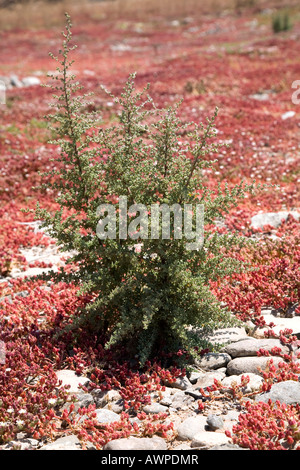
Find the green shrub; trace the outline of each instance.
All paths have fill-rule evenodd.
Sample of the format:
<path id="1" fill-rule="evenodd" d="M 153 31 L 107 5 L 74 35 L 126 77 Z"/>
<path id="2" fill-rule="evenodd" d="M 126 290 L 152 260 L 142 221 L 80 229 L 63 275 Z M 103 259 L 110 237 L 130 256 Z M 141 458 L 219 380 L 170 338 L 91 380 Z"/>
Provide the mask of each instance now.
<path id="1" fill-rule="evenodd" d="M 272 21 L 272 25 L 273 31 L 274 33 L 278 33 L 283 31 L 287 31 L 291 29 L 292 27 L 289 14 L 286 12 L 278 12 L 277 14 L 273 16 Z"/>
<path id="2" fill-rule="evenodd" d="M 59 62 L 56 91 L 57 111 L 51 117 L 61 151 L 56 164 L 60 168 L 46 173 L 43 187 L 55 189 L 60 210 L 52 213 L 38 205 L 35 213 L 63 250 L 74 250 L 75 254 L 70 260 L 77 268 L 52 274 L 56 280 L 78 283 L 81 292 L 92 294 L 93 299 L 84 311 L 78 312 L 73 327 L 87 328 L 106 340 L 106 347 L 113 345 L 125 345 L 130 357 L 138 357 L 141 365 L 161 352 L 175 352 L 182 347 L 193 355 L 195 346 L 193 328 L 213 329 L 217 326 L 232 324 L 232 315 L 210 292 L 209 281 L 243 268 L 239 262 L 228 254 L 232 246 L 241 246 L 246 242 L 240 236 L 219 234 L 209 229 L 195 249 L 187 249 L 187 243 L 191 242 L 184 230 L 181 238 L 177 238 L 178 220 L 171 212 L 170 237 L 162 238 L 163 224 L 158 235 L 155 239 L 149 228 L 154 216 L 150 215 L 148 228 L 139 214 L 128 214 L 129 228 L 137 224 L 135 237 L 121 238 L 121 212 L 118 203 L 123 195 L 129 204 L 144 204 L 147 208 L 164 204 L 169 207 L 175 204 L 192 204 L 192 208 L 204 206 L 204 224 L 212 224 L 232 207 L 248 192 L 254 192 L 254 184 L 248 185 L 242 182 L 231 189 L 217 185 L 214 192 L 205 186 L 202 169 L 213 167 L 211 154 L 219 151 L 221 144 L 213 142 L 216 132 L 214 127 L 217 111 L 207 121 L 206 125 L 182 122 L 178 115 L 179 104 L 163 110 L 157 109 L 147 92 L 148 86 L 142 91 L 135 90 L 135 75 L 130 76 L 120 97 L 110 95 L 119 111 L 120 122 L 116 125 L 98 127 L 96 118 L 83 112 L 86 96 L 80 98 L 74 76 L 68 74 L 71 63 L 69 59 L 71 35 L 71 24 L 68 16 L 61 56 L 54 58 Z M 108 224 L 101 240 L 99 233 L 101 228 L 99 206 L 103 203 L 115 208 L 115 238 L 107 236 Z M 196 231 L 198 221 L 195 209 L 191 226 Z M 142 232 L 147 238 L 138 239 Z"/>

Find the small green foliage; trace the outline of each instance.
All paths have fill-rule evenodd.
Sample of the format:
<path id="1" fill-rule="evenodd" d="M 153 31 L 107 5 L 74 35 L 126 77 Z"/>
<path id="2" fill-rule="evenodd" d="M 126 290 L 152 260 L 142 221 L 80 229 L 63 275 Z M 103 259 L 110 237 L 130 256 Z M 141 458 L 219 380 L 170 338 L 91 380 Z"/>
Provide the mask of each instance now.
<path id="1" fill-rule="evenodd" d="M 72 64 L 68 58 L 74 47 L 70 45 L 72 39 L 70 19 L 68 15 L 65 37 L 59 58 L 52 56 L 59 62 L 57 81 L 57 112 L 51 117 L 61 151 L 56 161 L 56 169 L 45 174 L 45 187 L 55 189 L 60 209 L 53 214 L 37 206 L 36 218 L 43 220 L 43 225 L 65 251 L 73 250 L 75 254 L 70 260 L 76 267 L 52 275 L 56 279 L 75 283 L 81 286 L 80 292 L 91 294 L 93 299 L 84 311 L 79 311 L 74 326 L 88 328 L 106 341 L 106 346 L 121 344 L 126 346 L 129 355 L 138 357 L 140 364 L 162 352 L 175 352 L 181 348 L 193 354 L 195 350 L 195 336 L 192 329 L 208 329 L 232 323 L 232 314 L 216 300 L 210 290 L 209 282 L 242 269 L 240 262 L 229 254 L 231 247 L 242 246 L 246 241 L 240 237 L 209 230 L 205 233 L 202 248 L 186 250 L 187 237 L 175 238 L 175 221 L 171 219 L 171 233 L 168 239 L 148 237 L 141 240 L 137 238 L 121 238 L 120 233 L 118 203 L 120 196 L 125 196 L 129 206 L 136 204 L 152 205 L 163 204 L 204 204 L 204 224 L 212 224 L 244 197 L 245 192 L 254 192 L 254 184 L 248 185 L 243 182 L 230 189 L 217 184 L 215 191 L 208 189 L 203 182 L 202 170 L 214 166 L 210 156 L 219 151 L 221 143 L 214 143 L 216 132 L 214 126 L 217 110 L 205 125 L 181 121 L 178 111 L 181 104 L 161 110 L 157 108 L 148 93 L 148 86 L 140 92 L 135 89 L 135 74 L 130 76 L 121 95 L 116 97 L 107 92 L 118 110 L 119 123 L 100 127 L 98 116 L 83 114 L 85 97 L 78 97 L 79 86 L 69 71 Z M 97 233 L 99 218 L 99 204 L 112 204 L 116 209 L 116 237 L 100 239 Z M 134 222 L 134 217 L 128 213 L 128 222 Z"/>
<path id="2" fill-rule="evenodd" d="M 282 12 L 282 11 L 275 14 L 272 19 L 272 28 L 274 33 L 278 33 L 283 31 L 287 31 L 291 29 L 293 27 L 292 26 L 289 13 L 286 11 Z"/>

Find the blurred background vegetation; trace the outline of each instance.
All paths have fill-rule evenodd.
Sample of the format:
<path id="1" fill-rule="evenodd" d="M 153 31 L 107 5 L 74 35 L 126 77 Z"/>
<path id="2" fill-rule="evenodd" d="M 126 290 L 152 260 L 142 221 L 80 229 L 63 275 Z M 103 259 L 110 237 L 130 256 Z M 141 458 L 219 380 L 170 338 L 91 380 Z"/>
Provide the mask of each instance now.
<path id="1" fill-rule="evenodd" d="M 117 19 L 126 19 L 138 21 L 143 21 L 151 19 L 164 18 L 169 20 L 208 14 L 217 16 L 229 14 L 238 15 L 258 14 L 262 13 L 272 15 L 273 27 L 274 32 L 280 31 L 290 27 L 290 18 L 299 14 L 300 9 L 299 0 L 187 0 L 0 0 L 0 30 L 15 28 L 32 28 L 58 26 L 64 25 L 64 12 L 67 11 L 73 17 L 80 17 L 81 21 L 101 21 Z M 284 9 L 284 19 L 277 18 Z"/>

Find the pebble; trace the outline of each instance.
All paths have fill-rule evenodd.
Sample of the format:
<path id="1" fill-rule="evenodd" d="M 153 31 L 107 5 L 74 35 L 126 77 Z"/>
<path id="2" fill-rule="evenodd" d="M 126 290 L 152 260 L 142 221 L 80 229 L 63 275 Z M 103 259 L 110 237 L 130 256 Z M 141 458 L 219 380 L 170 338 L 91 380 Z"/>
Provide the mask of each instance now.
<path id="1" fill-rule="evenodd" d="M 289 211 L 281 211 L 276 213 L 275 212 L 269 213 L 261 213 L 254 215 L 251 219 L 251 227 L 257 229 L 263 229 L 264 226 L 269 225 L 273 227 L 273 228 L 277 228 L 281 225 L 282 221 L 282 220 L 286 221 L 290 213 L 297 221 L 300 217 L 300 213 L 299 213 L 295 211 L 287 212 Z"/>
<path id="2" fill-rule="evenodd" d="M 148 414 L 157 414 L 163 412 L 168 412 L 168 406 L 165 406 L 159 403 L 152 403 L 154 404 L 147 405 L 143 407 L 143 411 Z"/>
<path id="3" fill-rule="evenodd" d="M 282 353 L 287 354 L 289 353 L 289 349 L 287 346 L 283 346 L 279 339 L 258 339 L 255 338 L 251 339 L 245 340 L 226 346 L 225 350 L 232 358 L 250 356 L 257 356 L 258 351 L 261 349 L 271 352 L 272 349 L 276 347 L 281 349 Z"/>
<path id="4" fill-rule="evenodd" d="M 193 385 L 192 390 L 188 388 L 188 392 L 200 390 L 201 388 L 206 389 L 207 387 L 211 387 L 214 383 L 215 379 L 216 380 L 220 381 L 225 378 L 226 374 L 226 370 L 225 367 L 223 371 L 223 367 L 221 371 L 212 371 L 202 372 L 201 376 L 197 380 L 196 384 Z"/>
<path id="5" fill-rule="evenodd" d="M 296 114 L 295 111 L 290 111 L 283 113 L 281 116 L 282 120 L 285 120 L 289 118 L 294 116 Z"/>
<path id="6" fill-rule="evenodd" d="M 116 422 L 120 420 L 120 415 L 117 413 L 108 409 L 104 409 L 106 408 L 102 409 L 96 409 L 96 418 L 98 423 L 111 423 Z"/>
<path id="7" fill-rule="evenodd" d="M 195 364 L 199 367 L 205 369 L 203 370 L 216 369 L 226 366 L 230 361 L 231 360 L 231 356 L 229 354 L 225 353 L 206 353 L 204 357 L 198 360 L 195 360 Z"/>
<path id="8" fill-rule="evenodd" d="M 252 372 L 247 372 L 247 377 L 249 378 L 249 382 L 242 388 L 243 393 L 250 393 L 250 392 L 259 390 L 263 382 L 263 378 L 257 374 L 251 373 Z M 239 385 L 240 383 L 241 385 L 241 375 L 230 375 L 232 376 L 227 376 L 221 381 L 222 385 L 223 386 L 222 391 L 228 391 L 235 384 Z"/>
<path id="9" fill-rule="evenodd" d="M 219 429 L 223 429 L 224 427 L 224 422 L 222 418 L 222 417 L 212 414 L 207 417 L 207 423 L 209 430 L 214 431 L 218 430 Z"/>
<path id="10" fill-rule="evenodd" d="M 167 445 L 164 439 L 157 436 L 154 436 L 150 438 L 139 438 L 133 437 L 116 439 L 111 441 L 104 446 L 104 450 L 109 450 L 113 451 L 122 450 L 167 450 Z"/>
<path id="11" fill-rule="evenodd" d="M 256 357 L 254 356 L 249 356 L 247 357 L 238 357 L 233 359 L 228 363 L 227 370 L 227 375 L 239 375 L 248 373 L 252 373 L 262 375 L 261 369 L 263 370 L 267 367 L 268 361 L 269 363 L 271 357 L 265 356 Z M 284 360 L 277 356 L 272 356 L 272 358 L 274 365 L 277 365 Z"/>
<path id="12" fill-rule="evenodd" d="M 39 78 L 38 77 L 30 76 L 22 79 L 22 82 L 23 86 L 27 87 L 30 86 L 40 85 L 41 82 Z"/>
<path id="13" fill-rule="evenodd" d="M 17 88 L 40 85 L 41 81 L 38 77 L 34 76 L 28 76 L 21 79 L 15 74 L 11 74 L 9 77 L 5 76 L 1 76 L 0 79 L 1 83 L 4 84 L 4 85 L 6 89 Z"/>
<path id="14" fill-rule="evenodd" d="M 196 434 L 200 432 L 205 431 L 205 427 L 207 422 L 207 418 L 202 415 L 198 415 L 200 416 L 192 416 L 188 418 L 187 418 L 178 426 L 176 430 L 178 434 L 178 439 L 181 440 L 192 440 Z"/>
<path id="15" fill-rule="evenodd" d="M 281 330 L 289 329 L 293 330 L 293 334 L 299 338 L 300 338 L 300 325 L 299 316 L 289 317 L 291 318 L 283 317 L 278 317 L 273 313 L 267 311 L 261 313 L 267 325 L 271 323 L 271 322 L 276 323 L 276 326 L 272 328 L 275 334 L 279 334 Z M 254 333 L 255 337 L 264 336 L 264 333 L 268 330 L 267 326 L 266 328 L 262 328 L 258 330 Z"/>
<path id="16" fill-rule="evenodd" d="M 270 391 L 262 394 L 257 395 L 255 398 L 256 401 L 261 401 L 266 403 L 270 400 L 274 402 L 278 401 L 282 403 L 289 404 L 293 404 L 300 403 L 300 385 L 299 381 L 290 380 L 284 381 L 273 384 L 273 385 Z"/>
<path id="17" fill-rule="evenodd" d="M 191 448 L 208 448 L 217 445 L 227 444 L 230 443 L 230 438 L 227 437 L 224 433 L 208 432 L 203 431 L 194 435 L 194 436 L 191 443 Z"/>
<path id="18" fill-rule="evenodd" d="M 79 440 L 77 436 L 75 435 L 70 435 L 63 437 L 55 440 L 55 441 L 40 447 L 40 450 L 48 450 L 46 451 L 53 450 L 81 450 L 81 445 Z"/>
<path id="19" fill-rule="evenodd" d="M 82 376 L 78 376 L 73 370 L 64 369 L 62 370 L 57 370 L 56 374 L 58 381 L 61 381 L 61 387 L 69 387 L 68 390 L 71 393 L 81 393 L 82 391 L 81 385 L 87 385 L 90 380 L 86 377 Z"/>

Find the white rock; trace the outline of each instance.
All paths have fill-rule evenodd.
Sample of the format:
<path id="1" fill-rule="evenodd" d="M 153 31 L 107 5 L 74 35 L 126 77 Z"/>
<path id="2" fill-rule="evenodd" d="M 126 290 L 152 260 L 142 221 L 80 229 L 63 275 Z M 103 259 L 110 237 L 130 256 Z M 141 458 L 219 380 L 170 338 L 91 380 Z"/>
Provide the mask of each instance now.
<path id="1" fill-rule="evenodd" d="M 227 375 L 239 375 L 243 374 L 246 375 L 252 373 L 262 375 L 261 371 L 265 370 L 270 360 L 272 360 L 275 367 L 278 367 L 279 363 L 284 361 L 281 357 L 275 356 L 251 356 L 247 357 L 238 357 L 233 359 L 228 363 L 227 368 Z"/>
<path id="2" fill-rule="evenodd" d="M 30 76 L 22 79 L 22 81 L 23 85 L 27 87 L 28 86 L 32 86 L 39 85 L 41 82 L 39 78 L 38 77 L 34 77 Z"/>
<path id="3" fill-rule="evenodd" d="M 80 388 L 80 385 L 85 385 L 91 380 L 86 377 L 82 376 L 78 376 L 75 371 L 71 370 L 64 369 L 56 372 L 56 374 L 58 381 L 62 381 L 62 382 L 61 386 L 63 386 L 69 385 L 71 387 L 67 390 L 71 393 L 82 393 L 82 388 Z"/>
<path id="4" fill-rule="evenodd" d="M 287 112 L 282 114 L 281 116 L 282 120 L 285 120 L 292 117 L 296 114 L 295 111 L 289 111 Z"/>
<path id="5" fill-rule="evenodd" d="M 246 340 L 237 342 L 226 346 L 225 351 L 233 358 L 238 357 L 253 356 L 257 356 L 258 350 L 262 349 L 270 352 L 273 348 L 277 347 L 281 349 L 283 353 L 287 353 L 288 355 L 289 350 L 287 346 L 282 345 L 279 339 L 271 338 L 259 339 L 251 338 Z"/>
<path id="6" fill-rule="evenodd" d="M 270 96 L 268 93 L 258 93 L 256 94 L 250 95 L 250 98 L 254 99 L 258 101 L 264 101 L 269 100 Z"/>
<path id="7" fill-rule="evenodd" d="M 263 228 L 263 226 L 268 225 L 273 226 L 271 227 L 277 228 L 281 225 L 282 221 L 282 220 L 286 221 L 290 213 L 296 220 L 299 220 L 300 216 L 299 212 L 293 211 L 278 211 L 280 212 L 261 213 L 254 215 L 251 219 L 251 227 L 255 229 Z"/>
<path id="8" fill-rule="evenodd" d="M 154 436 L 150 438 L 138 438 L 130 436 L 129 438 L 122 438 L 113 440 L 109 442 L 104 446 L 104 450 L 110 450 L 114 451 L 123 450 L 121 451 L 128 450 L 167 450 L 167 445 L 164 439 L 157 436 Z"/>
<path id="9" fill-rule="evenodd" d="M 52 442 L 41 447 L 40 450 L 82 450 L 82 448 L 79 440 L 76 435 L 69 435 L 71 436 L 66 436 L 58 439 L 53 442 Z"/>
<path id="10" fill-rule="evenodd" d="M 200 432 L 205 431 L 206 421 L 206 417 L 204 416 L 199 416 L 195 417 L 193 416 L 188 418 L 187 418 L 177 427 L 178 439 L 183 440 L 190 440 L 194 438 L 196 434 Z"/>
<path id="11" fill-rule="evenodd" d="M 226 366 L 231 359 L 230 355 L 226 353 L 208 353 L 203 355 L 200 359 L 196 359 L 195 362 L 197 366 L 205 370 L 220 369 L 218 368 L 226 367 Z"/>
<path id="12" fill-rule="evenodd" d="M 197 381 L 193 388 L 197 390 L 201 388 L 206 389 L 204 388 L 209 387 L 214 384 L 215 380 L 221 381 L 225 377 L 225 373 L 224 371 L 216 370 L 217 371 L 212 371 L 204 372 L 199 376 Z"/>
<path id="13" fill-rule="evenodd" d="M 250 392 L 259 390 L 263 382 L 263 381 L 262 377 L 256 374 L 252 373 L 247 373 L 243 375 L 249 377 L 249 381 L 247 385 L 243 388 L 243 393 L 250 393 Z M 228 390 L 234 383 L 234 382 L 239 385 L 241 384 L 241 380 L 242 376 L 240 375 L 231 375 L 233 376 L 228 376 L 224 378 L 221 382 L 223 387 L 224 387 L 223 390 Z"/>
<path id="14" fill-rule="evenodd" d="M 108 409 L 104 409 L 96 409 L 95 412 L 97 416 L 96 417 L 98 423 L 109 423 L 116 422 L 120 420 L 120 415 Z"/>
<path id="15" fill-rule="evenodd" d="M 247 339 L 248 335 L 244 327 L 230 327 L 228 328 L 222 328 L 214 330 L 212 334 L 208 334 L 205 338 L 214 345 L 223 344 L 227 344 L 244 339 Z M 201 330 L 199 330 L 199 334 L 202 334 Z M 197 328 L 195 331 L 197 332 Z"/>
<path id="16" fill-rule="evenodd" d="M 280 317 L 276 317 L 271 314 L 262 314 L 263 317 L 267 325 L 273 322 L 275 326 L 271 328 L 275 333 L 275 334 L 279 334 L 281 330 L 287 329 L 291 329 L 295 335 L 300 335 L 300 317 L 296 316 L 291 318 Z M 264 333 L 271 329 L 266 327 L 267 328 L 261 328 L 255 331 L 255 337 L 264 337 Z"/>
<path id="17" fill-rule="evenodd" d="M 227 444 L 231 442 L 231 439 L 227 437 L 224 433 L 211 432 L 207 432 L 204 431 L 197 433 L 194 437 L 191 443 L 191 447 L 206 447 L 204 448 L 211 447 L 217 445 Z"/>
<path id="18" fill-rule="evenodd" d="M 143 407 L 143 411 L 148 414 L 157 414 L 161 412 L 166 412 L 168 411 L 168 407 L 160 403 L 152 403 L 154 404 L 147 405 Z"/>

